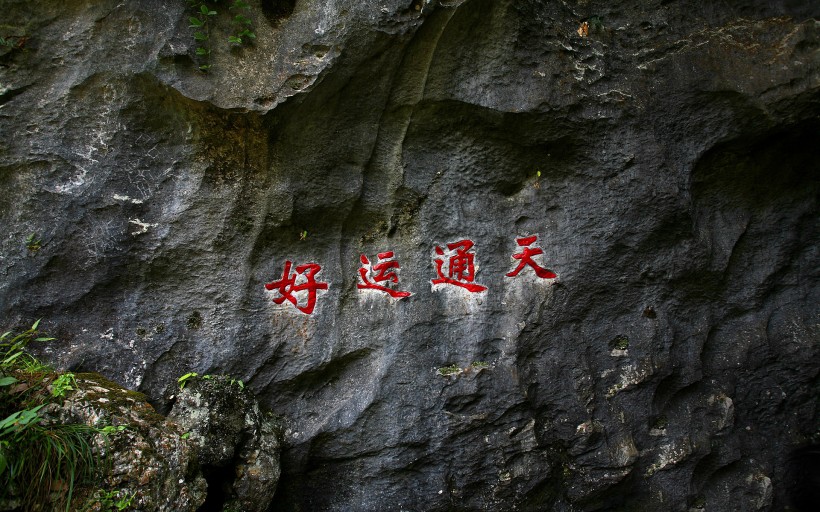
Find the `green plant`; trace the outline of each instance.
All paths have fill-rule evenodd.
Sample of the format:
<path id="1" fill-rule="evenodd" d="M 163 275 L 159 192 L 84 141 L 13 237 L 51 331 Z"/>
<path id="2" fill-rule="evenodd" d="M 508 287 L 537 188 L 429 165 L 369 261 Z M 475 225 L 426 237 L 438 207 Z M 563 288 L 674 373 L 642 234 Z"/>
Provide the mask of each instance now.
<path id="1" fill-rule="evenodd" d="M 203 380 L 212 380 L 217 376 L 207 374 L 200 376 L 195 372 L 190 372 L 178 378 L 177 381 L 179 385 L 180 390 L 184 389 L 186 384 L 189 380 L 197 377 Z M 239 379 L 230 378 L 229 376 L 222 376 L 229 378 L 230 385 L 237 385 L 243 390 L 245 386 L 243 381 Z"/>
<path id="2" fill-rule="evenodd" d="M 68 511 L 76 485 L 91 481 L 105 461 L 95 458 L 92 445 L 94 436 L 102 431 L 86 425 L 54 423 L 40 413 L 50 400 L 77 386 L 73 374 L 58 375 L 53 381 L 49 392 L 47 383 L 55 372 L 25 351 L 31 341 L 49 341 L 54 338 L 39 336 L 39 319 L 28 330 L 14 336 L 9 332 L 0 335 L 0 426 L 0 498 L 10 492 L 21 499 L 24 510 L 50 510 L 64 506 Z"/>
<path id="3" fill-rule="evenodd" d="M 52 390 L 51 392 L 53 397 L 61 397 L 65 396 L 66 392 L 76 389 L 77 385 L 74 374 L 70 372 L 62 373 L 56 378 L 52 384 Z"/>
<path id="4" fill-rule="evenodd" d="M 618 350 L 626 350 L 629 346 L 629 340 L 627 336 L 623 335 L 617 335 L 610 343 L 611 347 Z"/>
<path id="5" fill-rule="evenodd" d="M 45 404 L 17 411 L 0 421 L 0 488 L 17 490 L 21 494 L 25 510 L 44 509 L 49 505 L 60 506 L 64 503 L 68 511 L 76 484 L 90 482 L 97 473 L 98 465 L 93 453 L 92 440 L 97 430 L 86 425 L 74 424 L 59 424 L 45 425 L 38 412 Z"/>
<path id="6" fill-rule="evenodd" d="M 196 55 L 201 58 L 199 69 L 204 72 L 211 68 L 210 59 L 211 50 L 210 37 L 210 28 L 211 26 L 210 19 L 217 14 L 217 11 L 211 9 L 207 4 L 193 1 L 188 2 L 196 8 L 197 15 L 189 17 L 189 27 L 195 29 L 194 35 L 194 39 L 198 45 L 195 51 Z"/>
<path id="7" fill-rule="evenodd" d="M 3 333 L 0 337 L 0 372 L 6 373 L 13 370 L 20 370 L 28 372 L 40 371 L 50 369 L 41 363 L 35 358 L 26 352 L 25 349 L 29 343 L 33 341 L 42 342 L 54 340 L 56 338 L 39 336 L 38 326 L 41 320 L 37 320 L 29 329 L 12 337 L 10 331 Z"/>
<path id="8" fill-rule="evenodd" d="M 28 409 L 17 411 L 8 416 L 0 422 L 0 438 L 4 434 L 12 433 L 15 429 L 21 429 L 26 427 L 30 424 L 35 424 L 41 420 L 38 414 L 39 409 L 40 409 L 46 405 L 41 403 L 41 405 Z"/>
<path id="9" fill-rule="evenodd" d="M 302 241 L 306 240 L 308 234 L 307 230 L 302 230 L 304 231 L 301 231 L 299 236 L 299 240 Z"/>
<path id="10" fill-rule="evenodd" d="M 592 15 L 588 20 L 588 22 L 590 29 L 597 32 L 603 30 L 604 26 L 603 21 L 601 17 L 596 15 Z"/>
<path id="11" fill-rule="evenodd" d="M 195 52 L 200 61 L 199 68 L 202 72 L 206 72 L 211 68 L 212 38 L 212 31 L 213 21 L 219 13 L 215 8 L 215 4 L 220 0 L 214 0 L 207 2 L 196 0 L 189 0 L 189 5 L 193 10 L 194 15 L 189 17 L 190 28 L 194 29 L 194 39 L 197 44 Z M 234 0 L 227 10 L 234 14 L 231 20 L 232 33 L 227 38 L 228 42 L 235 45 L 241 45 L 255 39 L 256 35 L 252 30 L 253 21 L 242 12 L 247 12 L 251 7 L 243 0 Z"/>
<path id="12" fill-rule="evenodd" d="M 541 172 L 540 170 L 536 170 L 536 177 L 534 185 L 533 184 L 534 188 L 540 188 L 540 182 Z"/>
<path id="13" fill-rule="evenodd" d="M 99 504 L 99 508 L 100 512 L 120 512 L 126 510 L 132 503 L 136 495 L 136 491 L 129 493 L 124 489 L 114 490 L 99 489 L 87 499 L 85 509 L 86 511 Z"/>
<path id="14" fill-rule="evenodd" d="M 41 249 L 42 245 L 42 240 L 38 239 L 36 234 L 32 233 L 25 239 L 26 247 L 30 252 L 35 253 Z"/>
<path id="15" fill-rule="evenodd" d="M 107 425 L 97 430 L 101 433 L 107 436 L 113 434 L 121 432 L 127 429 L 129 427 L 126 425 L 121 425 L 115 426 L 111 425 Z"/>
<path id="16" fill-rule="evenodd" d="M 489 364 L 483 361 L 475 361 L 470 364 L 473 369 L 480 370 L 484 369 L 489 368 Z"/>
<path id="17" fill-rule="evenodd" d="M 232 20 L 232 24 L 235 30 L 234 34 L 228 37 L 228 42 L 240 45 L 247 40 L 256 38 L 255 32 L 251 32 L 252 20 L 237 11 Z M 234 0 L 233 4 L 228 9 L 232 11 L 248 10 L 250 6 L 242 0 Z"/>
<path id="18" fill-rule="evenodd" d="M 0 47 L 5 47 L 9 48 L 13 50 L 23 50 L 26 44 L 29 37 L 28 35 L 22 35 L 18 36 L 11 35 L 4 37 L 0 37 Z"/>
<path id="19" fill-rule="evenodd" d="M 198 373 L 194 372 L 191 372 L 184 375 L 177 379 L 178 385 L 179 383 L 179 389 L 181 390 L 185 388 L 186 382 L 190 379 L 198 376 Z"/>

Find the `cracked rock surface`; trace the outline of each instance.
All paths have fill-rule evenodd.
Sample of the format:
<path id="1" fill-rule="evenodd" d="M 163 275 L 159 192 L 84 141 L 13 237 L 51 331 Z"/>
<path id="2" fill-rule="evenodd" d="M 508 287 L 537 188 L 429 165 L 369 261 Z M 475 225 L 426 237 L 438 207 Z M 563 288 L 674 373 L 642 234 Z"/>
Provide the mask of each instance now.
<path id="1" fill-rule="evenodd" d="M 189 2 L 156 0 L 33 2 L 6 0 L 0 33 L 0 183 L 0 316 L 10 328 L 43 317 L 42 326 L 59 338 L 40 354 L 61 367 L 99 372 L 149 395 L 161 409 L 169 406 L 166 388 L 186 372 L 232 375 L 286 422 L 279 482 L 270 509 L 343 511 L 422 510 L 782 510 L 789 502 L 788 453 L 818 440 L 818 221 L 820 105 L 820 29 L 816 2 L 741 0 L 736 2 L 585 0 L 291 0 L 246 2 L 256 39 L 240 46 L 227 41 L 232 15 L 224 3 L 210 25 L 210 60 L 197 56 Z M 264 284 L 282 279 L 286 262 L 320 265 L 315 310 L 308 316 Z M 452 285 L 433 285 L 440 246 L 471 240 L 476 294 Z M 363 254 L 373 264 L 387 251 L 400 266 L 396 288 L 413 294 L 401 299 L 357 287 Z M 510 278 L 524 247 L 515 240 L 533 236 L 534 261 L 557 276 L 541 279 L 529 265 Z"/>

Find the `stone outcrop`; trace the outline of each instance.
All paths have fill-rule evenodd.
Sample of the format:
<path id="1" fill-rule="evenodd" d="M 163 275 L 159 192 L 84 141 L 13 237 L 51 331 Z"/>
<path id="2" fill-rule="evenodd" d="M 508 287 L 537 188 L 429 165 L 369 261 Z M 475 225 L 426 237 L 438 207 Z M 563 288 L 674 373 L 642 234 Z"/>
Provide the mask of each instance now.
<path id="1" fill-rule="evenodd" d="M 241 510 L 245 512 L 266 512 L 270 506 L 280 474 L 281 426 L 271 413 L 262 413 L 257 402 L 241 381 L 222 376 L 209 376 L 193 377 L 185 381 L 185 387 L 177 393 L 169 418 L 187 430 L 190 440 L 198 447 L 198 460 L 208 481 L 209 491 L 208 510 Z"/>
<path id="2" fill-rule="evenodd" d="M 789 499 L 787 460 L 790 452 L 818 440 L 818 238 L 820 70 L 817 2 L 742 0 L 734 2 L 589 0 L 411 0 L 247 1 L 255 39 L 240 45 L 228 42 L 233 16 L 226 2 L 212 3 L 207 55 L 198 55 L 189 2 L 152 0 L 36 2 L 4 1 L 0 51 L 0 314 L 7 324 L 29 325 L 37 317 L 60 341 L 40 354 L 61 367 L 101 372 L 161 402 L 165 387 L 187 371 L 241 377 L 263 406 L 286 418 L 282 468 L 272 510 L 401 510 L 783 510 Z M 358 288 L 391 251 L 399 282 L 378 282 L 413 295 L 395 299 L 382 290 Z M 533 261 L 557 276 L 543 279 L 528 265 L 511 278 L 527 246 Z M 460 249 L 474 258 L 472 272 L 449 265 Z M 311 315 L 308 301 L 309 272 L 319 284 Z M 474 294 L 447 278 L 487 287 Z"/>
<path id="3" fill-rule="evenodd" d="M 98 374 L 84 373 L 76 375 L 72 386 L 63 399 L 56 399 L 39 410 L 43 425 L 60 424 L 86 425 L 98 430 L 91 438 L 98 475 L 92 482 L 79 481 L 71 507 L 90 511 L 107 510 L 96 497 L 101 493 L 116 493 L 117 498 L 126 497 L 130 504 L 128 510 L 180 512 L 204 510 L 240 510 L 250 512 L 268 510 L 280 475 L 280 455 L 282 436 L 281 422 L 270 413 L 261 411 L 258 403 L 241 381 L 222 376 L 191 377 L 172 397 L 174 405 L 169 417 L 161 416 L 147 401 L 143 394 L 127 390 Z M 17 510 L 15 493 L 0 499 L 0 510 Z"/>
<path id="4" fill-rule="evenodd" d="M 83 373 L 75 376 L 76 387 L 66 393 L 65 399 L 48 405 L 40 411 L 44 423 L 80 424 L 99 429 L 114 427 L 110 433 L 97 433 L 93 440 L 95 458 L 102 478 L 91 487 L 79 488 L 72 509 L 88 506 L 92 510 L 108 510 L 98 508 L 93 497 L 96 488 L 117 492 L 123 497 L 131 497 L 130 510 L 177 512 L 196 512 L 205 501 L 208 487 L 200 469 L 195 444 L 186 438 L 184 429 L 157 413 L 142 394 L 125 389 L 97 374 Z"/>

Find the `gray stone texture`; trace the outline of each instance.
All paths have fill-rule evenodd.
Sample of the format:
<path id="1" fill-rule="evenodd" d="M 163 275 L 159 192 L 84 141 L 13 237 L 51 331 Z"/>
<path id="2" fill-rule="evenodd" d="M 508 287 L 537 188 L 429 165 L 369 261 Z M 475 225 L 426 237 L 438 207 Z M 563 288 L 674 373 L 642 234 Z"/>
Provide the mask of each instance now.
<path id="1" fill-rule="evenodd" d="M 215 17 L 210 72 L 200 73 L 186 0 L 3 1 L 0 34 L 11 44 L 0 48 L 0 315 L 9 326 L 28 326 L 36 317 L 58 339 L 42 355 L 61 367 L 102 372 L 168 407 L 168 386 L 187 371 L 240 377 L 260 401 L 287 421 L 280 480 L 271 510 L 379 511 L 390 510 L 781 510 L 786 506 L 785 461 L 789 451 L 818 438 L 818 150 L 820 119 L 817 3 L 797 1 L 451 0 L 249 0 L 256 40 L 237 48 L 226 42 L 227 17 Z M 432 289 L 434 247 L 467 238 L 472 239 L 482 294 Z M 262 286 L 281 277 L 285 262 L 321 264 L 320 280 L 330 285 L 308 317 Z M 358 257 L 392 250 L 401 266 L 399 286 L 415 295 L 401 300 L 357 290 Z M 513 279 L 515 237 L 538 234 L 536 261 L 558 274 L 555 280 L 539 280 L 528 267 Z M 453 365 L 469 370 L 442 376 L 437 369 Z"/>

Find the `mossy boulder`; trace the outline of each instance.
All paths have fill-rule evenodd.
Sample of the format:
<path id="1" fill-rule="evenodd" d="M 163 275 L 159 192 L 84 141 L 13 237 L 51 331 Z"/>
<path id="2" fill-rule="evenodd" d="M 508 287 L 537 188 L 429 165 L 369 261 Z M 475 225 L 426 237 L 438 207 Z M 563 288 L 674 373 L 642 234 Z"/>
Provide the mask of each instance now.
<path id="1" fill-rule="evenodd" d="M 198 462 L 196 444 L 183 436 L 184 430 L 180 425 L 168 420 L 156 412 L 143 394 L 128 390 L 98 374 L 85 373 L 76 375 L 77 388 L 67 393 L 63 404 L 51 404 L 43 410 L 52 422 L 79 423 L 102 429 L 107 426 L 120 427 L 107 434 L 99 433 L 94 441 L 104 468 L 102 486 L 106 490 L 119 490 L 121 496 L 134 496 L 129 510 L 183 512 L 197 510 L 206 500 L 207 486 Z M 96 489 L 86 489 L 84 493 L 79 493 L 76 502 L 94 511 L 102 508 L 91 497 Z"/>

